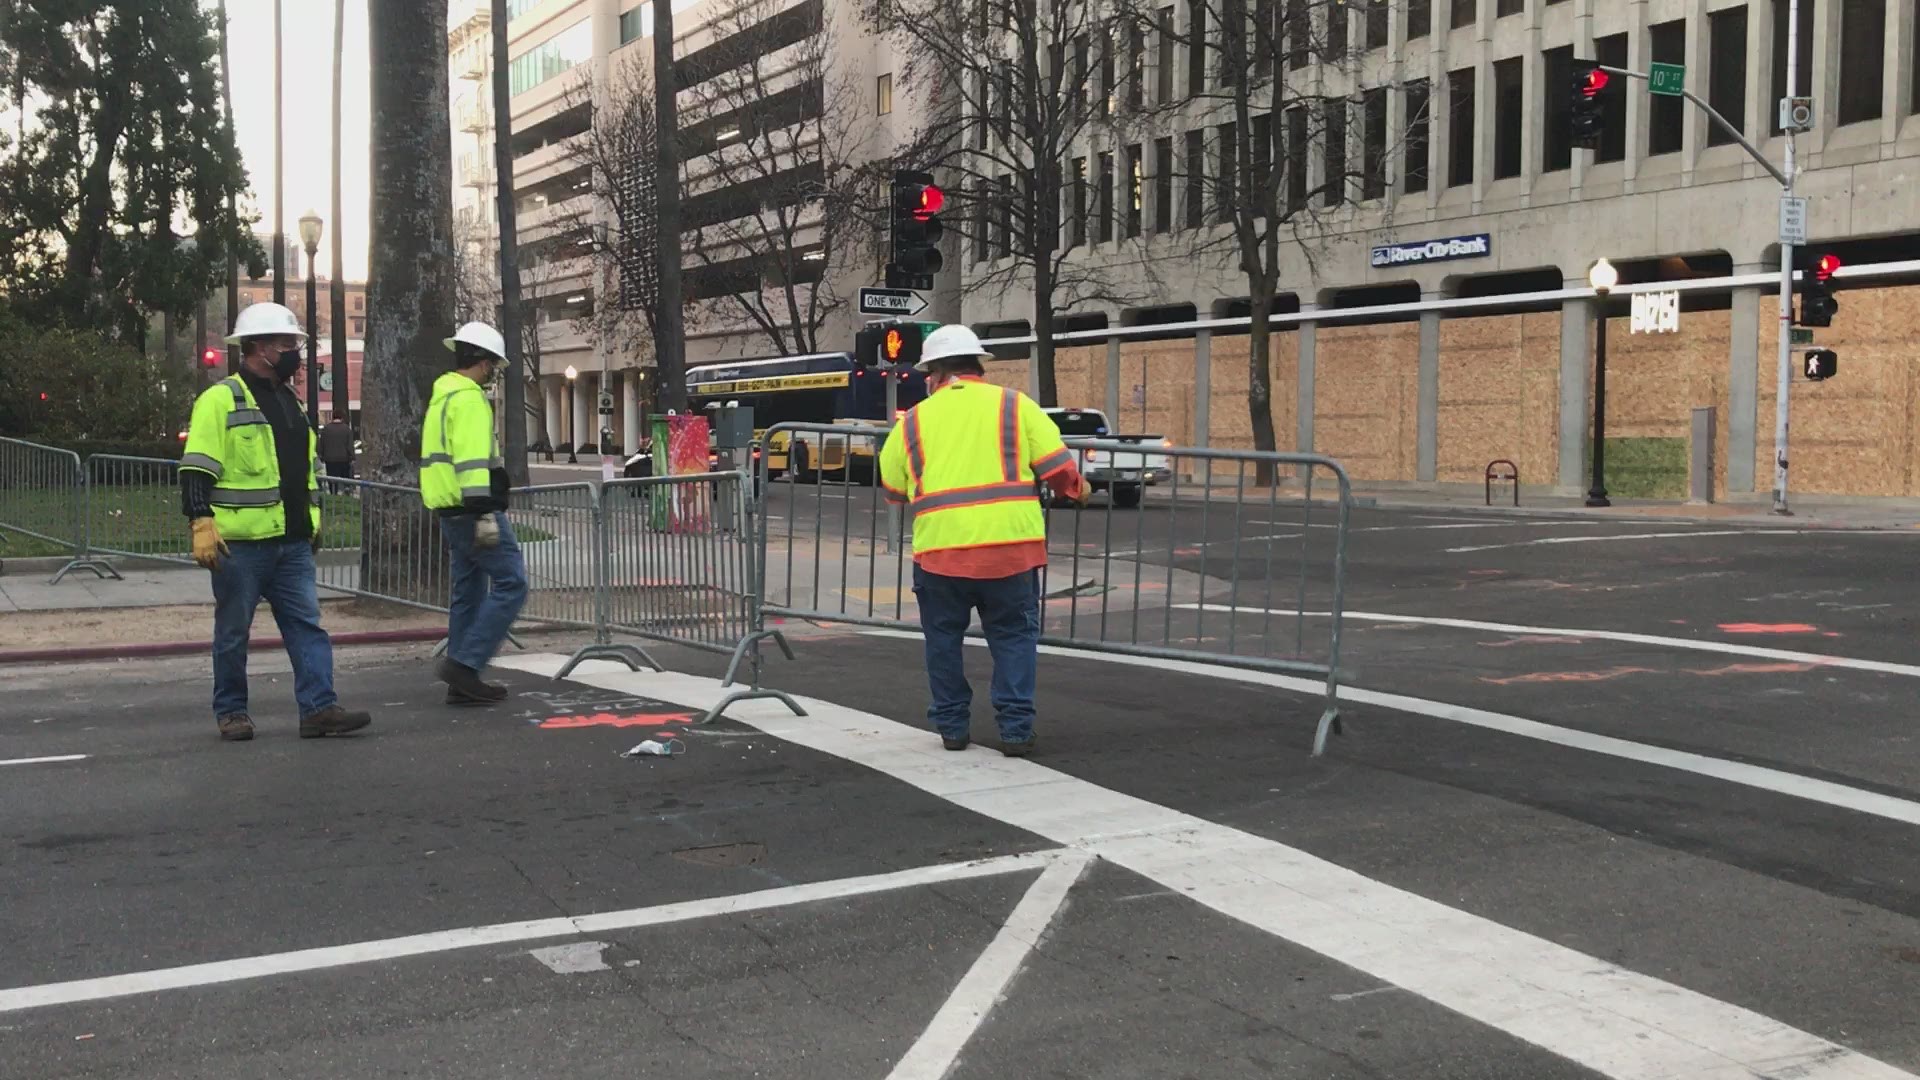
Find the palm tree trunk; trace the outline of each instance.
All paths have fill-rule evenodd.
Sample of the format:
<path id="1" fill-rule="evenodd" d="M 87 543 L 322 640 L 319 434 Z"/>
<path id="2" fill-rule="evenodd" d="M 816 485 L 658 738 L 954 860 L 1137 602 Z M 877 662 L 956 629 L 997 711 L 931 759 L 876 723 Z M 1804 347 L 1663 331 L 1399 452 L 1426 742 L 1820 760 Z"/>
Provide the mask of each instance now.
<path id="1" fill-rule="evenodd" d="M 417 481 L 420 427 L 435 377 L 447 369 L 448 354 L 441 341 L 452 332 L 455 302 L 451 201 L 451 146 L 445 47 L 447 10 L 444 0 L 384 0 L 368 5 L 371 91 L 371 235 L 381 238 L 370 250 L 368 311 L 362 370 L 363 477 L 388 484 L 411 485 Z M 367 499 L 363 512 L 363 571 L 366 588 L 384 595 L 416 597 L 429 582 L 444 581 L 433 520 L 412 492 L 401 492 L 392 500 Z"/>
<path id="2" fill-rule="evenodd" d="M 330 212 L 332 219 L 330 256 L 331 266 L 330 311 L 333 391 L 334 395 L 333 416 L 350 419 L 350 389 L 348 383 L 348 338 L 345 283 L 347 279 L 343 264 L 342 138 L 343 92 L 342 84 L 345 0 L 336 0 L 332 81 L 332 102 L 331 125 L 332 143 Z"/>

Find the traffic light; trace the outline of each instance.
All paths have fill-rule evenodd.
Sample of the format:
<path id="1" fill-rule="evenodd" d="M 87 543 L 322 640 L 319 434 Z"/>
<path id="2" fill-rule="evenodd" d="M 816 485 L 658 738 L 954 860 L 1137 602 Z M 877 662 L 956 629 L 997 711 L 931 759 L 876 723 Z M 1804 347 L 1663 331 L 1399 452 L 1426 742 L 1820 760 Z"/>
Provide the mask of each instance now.
<path id="1" fill-rule="evenodd" d="M 1595 60 L 1574 60 L 1571 65 L 1568 91 L 1570 95 L 1570 146 L 1598 150 L 1604 129 L 1604 94 L 1611 80 L 1609 75 Z"/>
<path id="2" fill-rule="evenodd" d="M 1837 300 L 1831 294 L 1828 282 L 1841 265 L 1839 257 L 1831 253 L 1823 253 L 1815 259 L 1812 266 L 1802 274 L 1800 311 L 1797 324 L 1812 327 L 1828 327 L 1838 310 Z"/>
<path id="3" fill-rule="evenodd" d="M 1811 381 L 1820 381 L 1834 376 L 1837 371 L 1837 354 L 1831 349 L 1810 349 L 1805 352 L 1803 361 L 1805 377 Z"/>
<path id="4" fill-rule="evenodd" d="M 937 246 L 945 230 L 938 212 L 944 207 L 944 195 L 930 173 L 902 169 L 893 173 L 890 241 L 892 258 L 887 268 L 887 287 L 925 289 L 932 287 L 932 276 L 942 270 L 943 258 Z"/>
<path id="5" fill-rule="evenodd" d="M 219 366 L 223 358 L 223 354 L 218 350 L 208 348 L 202 352 L 202 365 L 210 368 Z"/>

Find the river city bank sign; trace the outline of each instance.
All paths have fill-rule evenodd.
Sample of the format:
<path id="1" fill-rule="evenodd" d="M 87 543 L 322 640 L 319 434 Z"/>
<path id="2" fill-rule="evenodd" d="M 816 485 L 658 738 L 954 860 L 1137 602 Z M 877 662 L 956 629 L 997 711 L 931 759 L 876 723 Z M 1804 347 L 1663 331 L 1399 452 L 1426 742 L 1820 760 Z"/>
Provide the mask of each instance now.
<path id="1" fill-rule="evenodd" d="M 1371 248 L 1370 264 L 1374 268 L 1487 256 L 1491 253 L 1490 234 L 1483 233 L 1442 239 L 1378 245 Z"/>

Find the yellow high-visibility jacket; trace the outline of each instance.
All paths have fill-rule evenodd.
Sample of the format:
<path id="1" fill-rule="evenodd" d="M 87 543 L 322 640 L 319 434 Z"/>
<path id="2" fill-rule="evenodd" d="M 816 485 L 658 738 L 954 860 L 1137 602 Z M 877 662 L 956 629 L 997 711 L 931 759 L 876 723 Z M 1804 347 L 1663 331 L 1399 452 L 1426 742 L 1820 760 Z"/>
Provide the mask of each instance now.
<path id="1" fill-rule="evenodd" d="M 1045 540 L 1045 519 L 1037 498 L 1036 480 L 1073 463 L 1056 425 L 1027 395 L 977 379 L 962 379 L 945 386 L 910 410 L 889 435 L 881 454 L 881 480 L 889 501 L 908 504 L 913 515 L 912 544 L 915 555 L 936 551 Z"/>
<path id="2" fill-rule="evenodd" d="M 281 499 L 281 476 L 272 427 L 241 377 L 231 376 L 210 387 L 196 399 L 180 469 L 206 472 L 214 481 L 209 500 L 220 536 L 232 540 L 269 540 L 286 535 L 286 512 Z M 317 491 L 315 437 L 307 430 L 308 491 Z M 308 500 L 313 536 L 320 535 L 319 499 Z"/>
<path id="3" fill-rule="evenodd" d="M 502 463 L 496 452 L 491 404 L 480 385 L 459 372 L 448 372 L 437 378 L 423 423 L 421 446 L 420 488 L 425 505 L 430 509 L 487 512 L 504 508 L 504 501 L 494 489 L 492 471 Z"/>

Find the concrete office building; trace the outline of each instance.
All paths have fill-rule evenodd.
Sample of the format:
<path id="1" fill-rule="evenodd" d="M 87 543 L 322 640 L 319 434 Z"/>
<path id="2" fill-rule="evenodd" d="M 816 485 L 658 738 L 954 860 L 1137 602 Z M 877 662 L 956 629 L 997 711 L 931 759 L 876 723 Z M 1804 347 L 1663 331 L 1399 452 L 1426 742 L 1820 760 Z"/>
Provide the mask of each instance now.
<path id="1" fill-rule="evenodd" d="M 699 0 L 675 5 L 675 55 L 682 74 L 679 106 L 685 175 L 682 191 L 688 362 L 776 355 L 808 340 L 849 348 L 854 328 L 850 297 L 875 272 L 868 239 L 840 222 L 831 233 L 827 212 L 809 200 L 824 152 L 855 162 L 892 143 L 891 101 L 870 70 L 874 46 L 847 6 L 817 0 Z M 596 334 L 606 305 L 619 304 L 620 274 L 593 256 L 590 228 L 618 234 L 578 148 L 590 124 L 589 98 L 603 103 L 623 85 L 628 64 L 650 74 L 652 63 L 652 8 L 629 0 L 509 0 L 509 71 L 522 293 L 541 325 L 538 360 L 545 424 L 555 446 L 595 441 L 600 394 L 612 395 L 612 441 L 632 447 L 642 411 L 652 405 L 651 358 L 644 333 Z M 449 24 L 450 70 L 454 81 L 456 214 L 491 223 L 493 170 L 486 3 L 477 3 Z M 717 90 L 751 63 L 761 78 L 761 101 L 735 102 Z M 828 138 L 758 138 L 773 129 L 820 125 L 824 110 L 833 110 Z M 778 259 L 754 239 L 753 222 L 781 216 Z M 474 228 L 475 247 L 498 251 L 482 228 Z M 738 162 L 756 152 L 767 156 L 757 171 Z"/>
<path id="2" fill-rule="evenodd" d="M 1514 459 L 1527 485 L 1584 489 L 1596 301 L 1585 291 L 1588 266 L 1604 255 L 1627 283 L 1735 281 L 1684 294 L 1678 334 L 1629 334 L 1624 297 L 1611 299 L 1608 433 L 1619 470 L 1645 469 L 1662 495 L 1682 491 L 1691 409 L 1717 409 L 1716 492 L 1737 496 L 1772 486 L 1777 284 L 1744 276 L 1777 271 L 1778 183 L 1696 107 L 1617 77 L 1604 140 L 1596 152 L 1567 145 L 1567 70 L 1574 56 L 1646 72 L 1653 61 L 1684 64 L 1686 82 L 1778 164 L 1784 153 L 1774 105 L 1785 90 L 1785 0 L 1395 0 L 1381 5 L 1311 3 L 1315 19 L 1342 18 L 1354 62 L 1304 74 L 1351 101 L 1340 157 L 1386 162 L 1355 206 L 1330 212 L 1321 231 L 1286 264 L 1278 311 L 1290 313 L 1274 343 L 1274 412 L 1282 446 L 1340 457 L 1359 478 L 1386 483 L 1478 482 L 1488 460 Z M 1814 128 L 1797 140 L 1813 250 L 1839 253 L 1852 269 L 1920 254 L 1920 78 L 1916 0 L 1801 1 L 1799 91 L 1815 98 Z M 1245 314 L 1246 283 L 1231 261 L 1190 258 L 1192 232 L 1220 229 L 1217 209 L 1189 196 L 1183 178 L 1217 168 L 1222 112 L 1192 99 L 1220 77 L 1173 41 L 1147 43 L 1147 95 L 1174 107 L 1150 128 L 1094 132 L 1075 153 L 1088 175 L 1116 189 L 1087 203 L 1111 219 L 1067 222 L 1084 259 L 1108 260 L 1141 303 L 1070 312 L 1070 328 L 1113 327 Z M 1920 495 L 1920 293 L 1918 272 L 1839 280 L 1840 314 L 1816 336 L 1842 357 L 1836 379 L 1793 386 L 1793 491 Z M 1061 403 L 1104 406 L 1119 414 L 1123 431 L 1153 430 L 1190 443 L 1249 446 L 1245 337 L 1187 332 L 1122 344 L 1093 339 L 1061 350 Z M 969 295 L 964 318 L 983 330 L 1013 337 L 1026 329 L 1028 297 Z M 1349 308 L 1544 293 L 1495 308 L 1406 310 L 1353 320 L 1336 314 Z M 957 261 L 963 274 L 981 274 L 992 251 L 966 248 Z M 1022 385 L 1028 362 L 1015 358 L 994 366 L 996 379 Z M 1191 8 L 1175 0 L 1163 14 L 1186 33 Z M 1323 141 L 1311 148 L 1315 183 L 1330 153 Z M 1259 117 L 1287 155 L 1283 123 Z"/>

